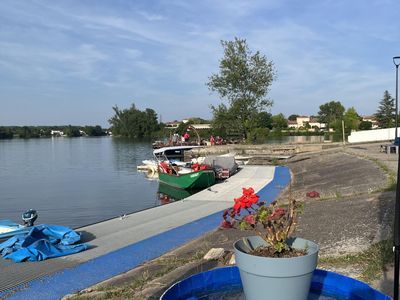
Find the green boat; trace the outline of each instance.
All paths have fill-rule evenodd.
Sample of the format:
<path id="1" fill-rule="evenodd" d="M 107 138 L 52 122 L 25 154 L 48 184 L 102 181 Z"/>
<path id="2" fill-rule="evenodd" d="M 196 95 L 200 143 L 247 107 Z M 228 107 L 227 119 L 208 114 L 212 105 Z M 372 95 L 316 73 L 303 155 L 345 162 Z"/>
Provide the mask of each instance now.
<path id="1" fill-rule="evenodd" d="M 178 175 L 159 172 L 159 180 L 163 183 L 177 188 L 184 189 L 203 189 L 209 187 L 215 183 L 215 174 L 213 170 L 201 170 L 199 171 Z"/>

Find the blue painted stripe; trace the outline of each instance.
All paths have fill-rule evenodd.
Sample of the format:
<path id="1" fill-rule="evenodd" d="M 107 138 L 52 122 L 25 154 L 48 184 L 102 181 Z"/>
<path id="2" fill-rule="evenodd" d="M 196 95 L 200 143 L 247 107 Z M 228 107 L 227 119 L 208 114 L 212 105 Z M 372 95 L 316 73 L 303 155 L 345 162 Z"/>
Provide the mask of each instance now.
<path id="1" fill-rule="evenodd" d="M 287 167 L 281 166 L 277 166 L 275 169 L 274 177 L 272 181 L 261 189 L 261 190 L 256 193 L 260 197 L 260 201 L 264 201 L 268 203 L 270 203 L 274 201 L 279 195 L 282 191 L 290 182 L 291 177 L 289 168 Z"/>
<path id="2" fill-rule="evenodd" d="M 162 233 L 112 252 L 96 258 L 72 268 L 67 269 L 30 282 L 27 287 L 19 291 L 18 288 L 12 290 L 13 294 L 8 299 L 38 299 L 42 300 L 51 299 L 58 299 L 67 294 L 73 293 L 91 286 L 95 284 L 132 269 L 144 262 L 158 257 L 167 252 L 192 240 L 199 237 L 208 232 L 216 229 L 221 222 L 222 218 L 221 211 L 208 216 Z M 290 181 L 290 173 L 288 167 L 276 167 L 274 177 L 272 181 L 258 192 L 258 194 L 262 200 L 271 199 L 271 201 L 278 196 L 280 192 Z M 0 299 L 10 292 L 11 291 L 0 293 Z"/>

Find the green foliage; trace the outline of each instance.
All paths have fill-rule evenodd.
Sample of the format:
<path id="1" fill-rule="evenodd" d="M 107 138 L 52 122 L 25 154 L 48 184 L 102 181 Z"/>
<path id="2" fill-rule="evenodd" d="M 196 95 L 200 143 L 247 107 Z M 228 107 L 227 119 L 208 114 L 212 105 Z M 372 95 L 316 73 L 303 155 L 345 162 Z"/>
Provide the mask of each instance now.
<path id="1" fill-rule="evenodd" d="M 106 134 L 106 132 L 100 127 L 102 126 L 97 125 L 95 126 L 85 126 L 83 131 L 89 136 L 105 136 Z"/>
<path id="2" fill-rule="evenodd" d="M 359 125 L 359 129 L 362 130 L 371 130 L 372 128 L 372 122 L 368 121 L 361 121 Z"/>
<path id="3" fill-rule="evenodd" d="M 296 114 L 293 114 L 289 116 L 288 119 L 288 120 L 292 121 L 296 121 L 298 119 L 296 118 L 300 116 Z"/>
<path id="4" fill-rule="evenodd" d="M 280 114 L 272 116 L 272 127 L 275 129 L 280 129 L 287 128 L 288 126 L 287 121 L 285 117 L 281 112 Z"/>
<path id="5" fill-rule="evenodd" d="M 25 126 L 21 127 L 18 127 L 17 131 L 16 129 L 16 134 L 17 134 L 19 138 L 25 138 L 23 139 L 33 138 L 37 138 L 41 136 L 40 128 L 36 127 Z"/>
<path id="6" fill-rule="evenodd" d="M 195 118 L 190 118 L 189 121 L 193 123 L 191 124 L 209 124 L 210 122 L 209 120 L 201 119 L 203 118 L 193 117 Z"/>
<path id="7" fill-rule="evenodd" d="M 254 128 L 250 133 L 248 137 L 248 142 L 250 143 L 257 144 L 261 144 L 266 142 L 270 130 L 267 128 Z"/>
<path id="8" fill-rule="evenodd" d="M 73 126 L 69 125 L 64 131 L 64 135 L 65 134 L 69 137 L 80 137 L 81 135 L 81 133 L 79 127 L 75 126 Z"/>
<path id="9" fill-rule="evenodd" d="M 331 101 L 327 103 L 322 105 L 321 104 L 318 114 L 319 119 L 321 123 L 326 123 L 327 125 L 327 129 L 332 128 L 338 128 L 338 120 L 342 120 L 345 109 L 342 104 L 338 101 Z"/>
<path id="10" fill-rule="evenodd" d="M 351 130 L 357 130 L 359 127 L 362 118 L 359 116 L 354 107 L 349 107 L 351 108 L 348 108 L 344 115 L 344 120 L 346 132 L 351 132 Z"/>
<path id="11" fill-rule="evenodd" d="M 273 245 L 276 252 L 280 253 L 288 248 L 288 247 L 285 243 L 281 242 L 277 242 L 277 243 Z"/>
<path id="12" fill-rule="evenodd" d="M 383 128 L 389 128 L 394 126 L 395 122 L 395 106 L 394 99 L 386 89 L 384 93 L 384 94 L 379 106 L 378 110 L 375 115 L 380 127 Z"/>
<path id="13" fill-rule="evenodd" d="M 239 229 L 243 231 L 248 229 L 249 227 L 248 223 L 245 221 L 243 220 L 239 222 Z"/>
<path id="14" fill-rule="evenodd" d="M 0 139 L 12 139 L 13 137 L 13 132 L 9 129 L 10 128 L 0 127 Z"/>
<path id="15" fill-rule="evenodd" d="M 112 125 L 111 129 L 114 135 L 126 137 L 131 138 L 136 138 L 151 137 L 154 132 L 158 131 L 160 127 L 157 120 L 157 115 L 153 109 L 146 108 L 144 112 L 136 109 L 135 104 L 132 104 L 131 108 L 127 109 L 120 110 L 117 106 L 113 107 L 115 114 L 108 122 Z"/>
<path id="16" fill-rule="evenodd" d="M 211 108 L 214 116 L 211 124 L 215 134 L 221 136 L 225 137 L 229 135 L 229 131 L 233 128 L 237 128 L 238 127 L 237 120 L 231 112 L 226 105 L 222 104 L 219 105 L 215 107 L 213 105 Z"/>
<path id="17" fill-rule="evenodd" d="M 259 128 L 267 128 L 272 129 L 272 114 L 269 113 L 264 111 L 259 113 L 258 114 L 255 119 L 255 126 Z"/>
<path id="18" fill-rule="evenodd" d="M 185 123 L 181 122 L 176 129 L 175 132 L 181 135 L 182 136 L 186 131 L 188 127 L 189 126 L 193 124 L 194 124 L 192 120 L 189 120 L 189 121 Z"/>
<path id="19" fill-rule="evenodd" d="M 268 59 L 258 51 L 254 55 L 250 50 L 245 39 L 235 38 L 235 41 L 220 41 L 224 50 L 224 56 L 220 61 L 219 70 L 219 74 L 213 74 L 209 79 L 208 86 L 210 90 L 219 94 L 222 99 L 228 100 L 229 106 L 221 105 L 215 107 L 211 107 L 214 117 L 214 123 L 216 123 L 218 130 L 226 130 L 228 126 L 237 130 L 246 138 L 249 132 L 255 127 L 254 120 L 257 114 L 268 107 L 272 106 L 272 102 L 266 98 L 269 88 L 276 76 L 274 67 L 272 61 L 268 61 Z"/>

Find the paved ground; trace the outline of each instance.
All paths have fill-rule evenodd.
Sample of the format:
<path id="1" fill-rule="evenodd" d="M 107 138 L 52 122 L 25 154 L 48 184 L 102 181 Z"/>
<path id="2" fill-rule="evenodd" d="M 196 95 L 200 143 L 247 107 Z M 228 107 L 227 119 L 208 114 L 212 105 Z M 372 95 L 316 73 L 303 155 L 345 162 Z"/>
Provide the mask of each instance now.
<path id="1" fill-rule="evenodd" d="M 357 252 L 364 250 L 374 243 L 390 236 L 393 199 L 393 193 L 376 193 L 388 187 L 388 177 L 375 162 L 358 155 L 347 154 L 353 149 L 337 149 L 315 153 L 311 155 L 305 154 L 293 158 L 288 164 L 293 174 L 292 194 L 305 201 L 305 210 L 299 221 L 298 235 L 314 240 L 320 245 L 321 249 L 320 255 L 323 256 Z M 320 199 L 306 199 L 306 193 L 314 190 L 320 193 Z M 377 152 L 377 148 L 369 147 L 370 152 Z M 361 154 L 368 154 L 367 149 Z M 389 158 L 386 153 L 384 159 Z"/>
<path id="2" fill-rule="evenodd" d="M 397 172 L 397 155 L 381 153 L 379 143 L 351 145 L 316 152 L 300 153 L 285 162 L 292 170 L 293 179 L 292 188 L 280 197 L 283 202 L 289 192 L 297 198 L 305 201 L 305 209 L 299 220 L 297 235 L 313 240 L 321 246 L 321 257 L 334 257 L 361 252 L 376 242 L 390 238 L 392 229 L 394 199 L 395 195 L 394 191 L 387 191 L 393 172 Z M 138 287 L 132 284 L 145 274 L 155 274 L 160 271 L 164 260 L 173 257 L 183 258 L 192 256 L 196 249 L 208 249 L 212 247 L 223 247 L 228 251 L 232 250 L 232 243 L 241 236 L 251 234 L 234 230 L 218 230 L 173 251 L 158 260 L 151 261 L 123 275 L 102 284 L 101 287 L 111 296 L 106 299 L 158 299 L 159 295 L 171 284 L 191 274 L 214 267 L 206 264 L 201 260 L 198 264 L 191 263 L 181 266 L 163 276 L 152 280 L 150 275 L 144 286 Z M 374 287 L 390 295 L 392 294 L 392 270 L 384 271 L 386 266 L 382 266 L 382 279 L 373 283 Z M 350 265 L 346 266 L 332 267 L 331 270 L 355 278 L 359 276 L 359 270 Z M 92 291 L 84 294 L 90 299 L 104 299 L 104 292 Z M 305 195 L 307 191 L 319 191 L 321 199 L 307 199 Z M 218 262 L 219 266 L 225 264 L 226 260 Z"/>

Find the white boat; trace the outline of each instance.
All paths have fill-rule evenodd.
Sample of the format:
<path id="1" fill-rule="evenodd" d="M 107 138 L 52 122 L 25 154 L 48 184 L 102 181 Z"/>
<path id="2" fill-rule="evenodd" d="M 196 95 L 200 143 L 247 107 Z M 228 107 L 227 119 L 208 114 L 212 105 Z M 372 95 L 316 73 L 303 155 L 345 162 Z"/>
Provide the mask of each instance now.
<path id="1" fill-rule="evenodd" d="M 26 212 L 22 215 L 22 219 L 24 222 L 24 224 L 19 224 L 9 220 L 0 220 L 0 241 L 2 241 L 11 237 L 15 235 L 29 232 L 34 223 L 37 218 L 37 213 L 36 211 L 31 209 Z"/>
<path id="2" fill-rule="evenodd" d="M 184 157 L 184 152 L 196 148 L 200 148 L 203 146 L 172 146 L 170 147 L 164 147 L 157 149 L 156 149 L 152 152 L 156 159 L 160 160 L 164 160 L 166 159 L 170 161 L 173 160 L 183 161 Z"/>
<path id="3" fill-rule="evenodd" d="M 158 166 L 156 161 L 154 160 L 144 160 L 142 161 L 143 165 L 139 165 L 137 166 L 137 170 L 141 171 L 145 171 L 151 173 L 156 173 L 157 171 Z"/>
<path id="4" fill-rule="evenodd" d="M 151 173 L 155 173 L 158 172 L 158 161 L 164 161 L 177 166 L 184 169 L 187 165 L 187 163 L 182 161 L 184 158 L 184 151 L 188 151 L 194 148 L 201 147 L 199 146 L 173 146 L 169 147 L 164 147 L 154 150 L 153 153 L 154 157 L 158 160 L 142 160 L 143 165 L 136 166 L 139 171 L 143 171 Z M 184 170 L 181 172 L 185 173 Z"/>
<path id="5" fill-rule="evenodd" d="M 9 220 L 0 220 L 0 241 L 1 241 L 8 238 L 20 233 L 25 233 L 25 232 L 29 231 L 29 229 L 21 224 L 15 223 Z"/>

